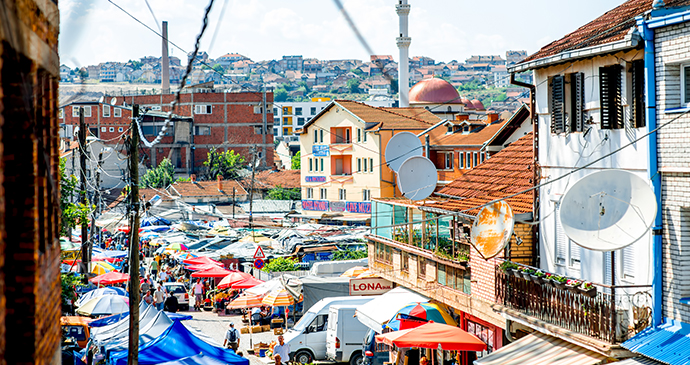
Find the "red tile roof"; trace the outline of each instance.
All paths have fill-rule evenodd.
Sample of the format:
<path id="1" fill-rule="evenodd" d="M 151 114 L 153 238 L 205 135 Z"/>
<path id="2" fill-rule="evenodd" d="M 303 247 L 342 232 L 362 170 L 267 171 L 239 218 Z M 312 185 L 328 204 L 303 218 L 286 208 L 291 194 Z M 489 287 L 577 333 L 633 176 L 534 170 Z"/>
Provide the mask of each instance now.
<path id="1" fill-rule="evenodd" d="M 222 180 L 222 191 L 218 189 L 218 181 L 210 181 L 184 182 L 178 181 L 170 186 L 169 191 L 173 194 L 177 193 L 182 197 L 231 197 L 233 194 L 233 188 L 235 188 L 235 194 L 239 196 L 242 195 L 247 195 L 247 193 L 243 187 L 234 180 Z"/>
<path id="2" fill-rule="evenodd" d="M 257 189 L 271 189 L 276 187 L 279 185 L 284 188 L 300 188 L 300 170 L 267 170 L 256 173 L 255 177 L 254 188 Z M 240 183 L 246 190 L 250 189 L 251 183 L 251 176 L 241 180 Z"/>
<path id="3" fill-rule="evenodd" d="M 361 119 L 369 123 L 377 123 L 375 128 L 390 129 L 403 129 L 401 128 L 425 130 L 434 124 L 440 121 L 437 116 L 435 122 L 428 121 L 432 118 L 426 114 L 428 111 L 422 109 L 418 109 L 413 112 L 409 109 L 405 110 L 397 110 L 397 108 L 377 108 L 358 102 L 346 100 L 336 100 L 336 102 Z"/>
<path id="4" fill-rule="evenodd" d="M 653 0 L 629 0 L 577 29 L 573 32 L 543 47 L 537 52 L 524 59 L 519 64 L 558 54 L 562 52 L 574 50 L 605 44 L 623 39 L 630 29 L 636 25 L 635 17 L 651 9 Z M 676 7 L 690 5 L 690 0 L 666 0 L 666 7 Z"/>
<path id="5" fill-rule="evenodd" d="M 441 137 L 437 143 L 440 146 L 481 146 L 492 138 L 507 122 L 507 120 L 500 120 L 491 124 L 476 132 L 465 134 L 458 132 Z M 480 128 L 477 126 L 470 126 L 471 129 Z"/>

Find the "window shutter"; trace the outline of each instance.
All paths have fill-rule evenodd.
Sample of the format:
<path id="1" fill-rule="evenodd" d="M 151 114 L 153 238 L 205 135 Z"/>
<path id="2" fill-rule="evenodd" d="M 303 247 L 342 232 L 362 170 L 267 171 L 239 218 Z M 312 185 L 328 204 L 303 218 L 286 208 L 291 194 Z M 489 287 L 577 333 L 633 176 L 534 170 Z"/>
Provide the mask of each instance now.
<path id="1" fill-rule="evenodd" d="M 571 123 L 570 130 L 574 132 L 582 132 L 584 129 L 585 116 L 584 114 L 585 102 L 584 93 L 585 95 L 584 86 L 584 73 L 575 73 L 571 75 Z"/>
<path id="2" fill-rule="evenodd" d="M 601 119 L 601 129 L 618 129 L 623 128 L 623 124 L 621 100 L 621 78 L 620 65 L 611 65 L 613 66 L 602 67 L 599 69 L 600 73 L 599 77 L 600 87 Z"/>
<path id="3" fill-rule="evenodd" d="M 567 241 L 569 244 L 569 254 L 570 252 L 569 264 L 571 267 L 579 269 L 581 265 L 581 247 L 574 242 L 574 241 L 567 239 Z"/>
<path id="4" fill-rule="evenodd" d="M 565 93 L 564 86 L 565 84 L 563 75 L 557 75 L 552 78 L 551 91 L 552 106 L 551 115 L 551 132 L 557 134 L 564 133 L 565 118 L 564 103 Z"/>
<path id="5" fill-rule="evenodd" d="M 629 281 L 634 281 L 635 275 L 635 244 L 631 244 L 633 245 L 629 245 L 622 249 L 623 279 Z"/>
<path id="6" fill-rule="evenodd" d="M 603 284 L 609 285 L 613 285 L 612 281 L 611 270 L 611 255 L 616 251 L 613 251 L 609 252 L 603 252 L 603 271 L 604 269 L 603 276 Z M 604 288 L 604 292 L 606 293 L 610 293 L 611 292 L 609 288 Z"/>
<path id="7" fill-rule="evenodd" d="M 632 62 L 632 111 L 633 120 L 632 121 L 634 128 L 640 128 L 645 127 L 645 102 L 644 97 L 645 93 L 644 86 L 645 82 L 644 73 L 644 61 L 641 60 Z"/>
<path id="8" fill-rule="evenodd" d="M 555 263 L 558 264 L 565 265 L 567 261 L 566 262 L 567 245 L 566 247 L 567 238 L 560 222 L 560 204 L 556 205 L 555 218 L 555 223 L 556 227 L 555 238 Z"/>

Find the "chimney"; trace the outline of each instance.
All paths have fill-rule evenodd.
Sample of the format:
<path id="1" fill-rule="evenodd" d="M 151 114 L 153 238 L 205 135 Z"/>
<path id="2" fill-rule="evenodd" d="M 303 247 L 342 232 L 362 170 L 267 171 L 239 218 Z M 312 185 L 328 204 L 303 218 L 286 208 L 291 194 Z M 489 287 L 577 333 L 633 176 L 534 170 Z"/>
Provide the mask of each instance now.
<path id="1" fill-rule="evenodd" d="M 487 116 L 487 124 L 490 124 L 497 121 L 499 119 L 499 115 L 496 113 L 488 113 Z"/>
<path id="2" fill-rule="evenodd" d="M 192 183 L 196 183 L 196 176 L 195 174 L 191 174 L 190 177 L 190 179 Z"/>
<path id="3" fill-rule="evenodd" d="M 162 84 L 161 86 L 162 90 L 162 94 L 169 94 L 170 92 L 169 62 L 168 53 L 168 22 L 163 20 L 162 25 L 162 54 L 161 63 L 162 69 L 161 80 Z"/>
<path id="4" fill-rule="evenodd" d="M 457 114 L 456 116 L 456 120 L 459 121 L 469 120 L 469 115 L 467 114 Z"/>
<path id="5" fill-rule="evenodd" d="M 217 178 L 217 187 L 218 191 L 222 192 L 223 190 L 222 176 L 218 175 Z"/>

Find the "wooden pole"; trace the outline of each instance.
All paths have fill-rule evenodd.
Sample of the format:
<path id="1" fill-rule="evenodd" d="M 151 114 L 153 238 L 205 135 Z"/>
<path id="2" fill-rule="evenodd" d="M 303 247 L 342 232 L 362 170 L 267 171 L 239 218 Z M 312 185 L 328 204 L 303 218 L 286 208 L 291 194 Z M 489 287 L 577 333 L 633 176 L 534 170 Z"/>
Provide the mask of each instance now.
<path id="1" fill-rule="evenodd" d="M 85 205 L 87 204 L 86 187 L 86 146 L 87 128 L 84 117 L 84 111 L 83 107 L 79 107 L 79 133 L 78 137 L 79 141 L 80 163 L 80 203 Z M 89 270 L 90 252 L 88 243 L 88 224 L 85 219 L 79 223 L 81 223 L 81 235 L 82 267 L 82 273 L 87 274 Z"/>
<path id="2" fill-rule="evenodd" d="M 252 172 L 250 188 L 249 195 L 249 202 L 250 206 L 249 207 L 249 229 L 250 227 L 252 237 L 254 242 L 256 242 L 256 239 L 254 235 L 253 222 L 253 193 L 256 165 L 256 158 L 257 152 L 255 147 L 252 147 Z"/>
<path id="3" fill-rule="evenodd" d="M 132 109 L 132 122 L 130 144 L 129 164 L 130 174 L 131 202 L 132 217 L 130 227 L 131 231 L 131 239 L 129 243 L 130 263 L 129 304 L 130 308 L 129 321 L 128 365 L 138 365 L 139 331 L 139 303 L 140 299 L 139 262 L 139 237 L 138 233 L 139 229 L 139 181 L 138 160 L 139 130 L 137 124 L 137 119 L 139 115 L 139 105 L 135 104 Z"/>

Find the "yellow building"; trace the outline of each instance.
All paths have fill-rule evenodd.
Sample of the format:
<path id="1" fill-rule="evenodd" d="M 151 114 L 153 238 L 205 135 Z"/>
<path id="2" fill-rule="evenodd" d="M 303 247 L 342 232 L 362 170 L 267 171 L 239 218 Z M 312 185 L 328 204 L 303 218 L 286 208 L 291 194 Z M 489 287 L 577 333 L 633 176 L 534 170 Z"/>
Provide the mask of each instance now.
<path id="1" fill-rule="evenodd" d="M 320 217 L 326 212 L 342 212 L 344 216 L 343 220 L 366 220 L 371 212 L 371 198 L 401 196 L 396 187 L 396 177 L 393 171 L 386 166 L 384 156 L 385 147 L 393 134 L 406 131 L 418 134 L 438 124 L 441 120 L 426 109 L 418 108 L 378 108 L 352 101 L 336 100 L 331 103 L 297 132 L 300 138 L 301 164 L 302 207 L 306 215 Z"/>

